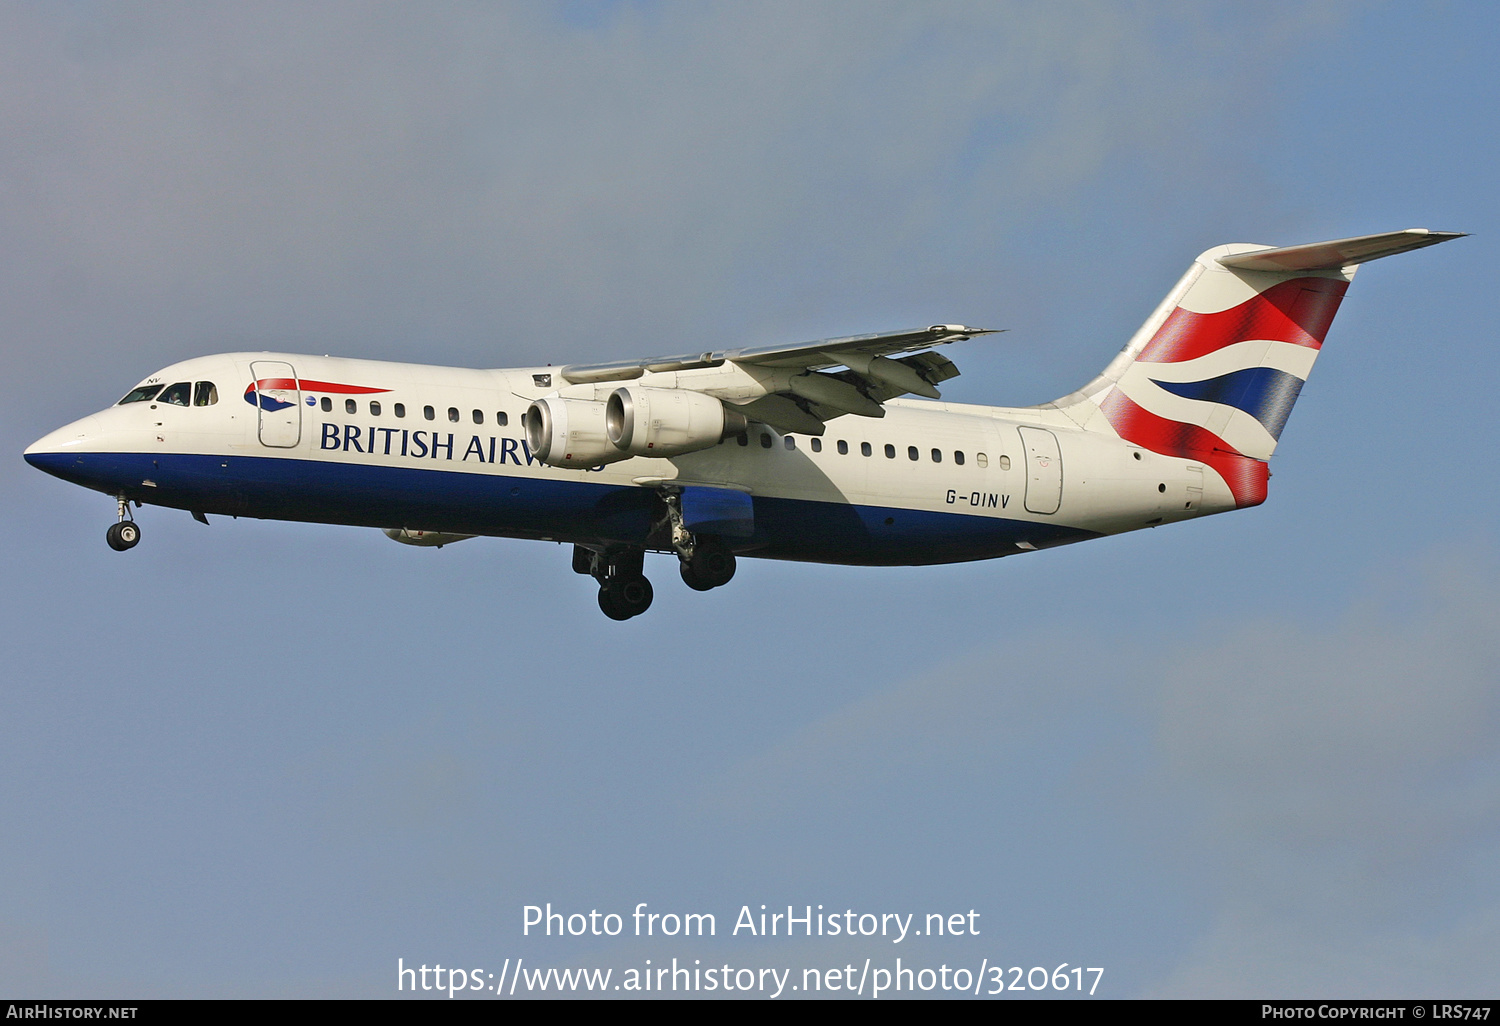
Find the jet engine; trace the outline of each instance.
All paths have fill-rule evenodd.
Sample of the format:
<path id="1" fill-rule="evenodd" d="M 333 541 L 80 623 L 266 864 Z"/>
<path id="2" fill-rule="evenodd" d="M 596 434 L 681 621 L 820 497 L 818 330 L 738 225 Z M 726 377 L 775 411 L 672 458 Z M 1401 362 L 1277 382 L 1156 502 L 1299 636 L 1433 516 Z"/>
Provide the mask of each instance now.
<path id="1" fill-rule="evenodd" d="M 668 457 L 712 447 L 728 436 L 744 432 L 748 426 L 746 418 L 714 397 L 690 390 L 626 386 L 614 390 L 606 404 L 605 428 L 608 441 L 625 455 Z"/>
<path id="2" fill-rule="evenodd" d="M 523 417 L 527 443 L 533 455 L 548 465 L 565 468 L 591 468 L 629 458 L 631 454 L 613 446 L 605 435 L 606 403 L 588 400 L 547 397 L 533 401 Z"/>

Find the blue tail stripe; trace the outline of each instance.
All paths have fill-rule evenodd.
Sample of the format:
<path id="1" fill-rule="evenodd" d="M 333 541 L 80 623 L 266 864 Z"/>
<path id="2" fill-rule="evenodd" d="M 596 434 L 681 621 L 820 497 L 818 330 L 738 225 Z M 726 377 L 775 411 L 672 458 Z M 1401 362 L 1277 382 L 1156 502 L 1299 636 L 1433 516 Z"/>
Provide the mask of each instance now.
<path id="1" fill-rule="evenodd" d="M 1274 438 L 1278 439 L 1304 382 L 1302 378 L 1274 368 L 1255 367 L 1196 382 L 1168 382 L 1153 380 L 1160 388 L 1185 398 L 1231 406 L 1248 414 L 1261 423 Z"/>

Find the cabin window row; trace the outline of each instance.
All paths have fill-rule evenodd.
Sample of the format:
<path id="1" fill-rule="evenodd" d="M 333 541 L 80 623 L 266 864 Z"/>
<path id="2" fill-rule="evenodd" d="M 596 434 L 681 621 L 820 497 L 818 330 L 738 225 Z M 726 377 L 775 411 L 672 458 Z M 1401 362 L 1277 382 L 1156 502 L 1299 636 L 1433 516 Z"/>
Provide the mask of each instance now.
<path id="1" fill-rule="evenodd" d="M 921 462 L 923 455 L 922 450 L 916 446 L 906 446 L 906 458 L 912 462 Z M 927 451 L 932 463 L 944 463 L 944 450 L 935 447 Z M 951 459 L 954 464 L 961 466 L 966 463 L 966 453 L 961 450 L 952 450 Z M 761 448 L 770 449 L 774 444 L 771 434 L 762 432 L 758 435 Z M 782 438 L 784 448 L 789 451 L 795 451 L 797 447 L 796 436 L 787 435 Z M 859 443 L 860 453 L 867 458 L 874 455 L 874 446 L 868 441 Z M 896 459 L 899 451 L 894 444 L 885 444 L 883 448 L 884 456 L 889 459 Z M 808 441 L 812 452 L 821 452 L 823 448 L 823 439 L 812 436 Z M 844 439 L 835 442 L 837 452 L 842 456 L 850 453 L 850 444 Z M 996 462 L 1000 470 L 1010 470 L 1011 462 L 1009 455 L 1001 455 Z M 975 463 L 981 467 L 989 467 L 988 455 L 981 452 L 974 455 Z M 749 433 L 742 433 L 737 436 L 739 446 L 749 446 Z"/>
<path id="2" fill-rule="evenodd" d="M 370 416 L 378 417 L 383 415 L 384 409 L 381 401 L 368 401 L 368 412 Z M 458 423 L 463 419 L 460 409 L 456 407 L 448 407 L 446 413 L 448 421 Z M 474 409 L 469 412 L 472 423 L 482 425 L 486 420 L 485 411 Z M 352 415 L 359 413 L 359 403 L 351 398 L 344 401 L 345 413 Z M 405 418 L 407 410 L 404 403 L 396 402 L 391 407 L 393 415 L 398 419 Z M 508 426 L 508 412 L 498 410 L 494 415 L 494 424 L 503 427 Z M 437 411 L 432 405 L 427 405 L 422 408 L 423 418 L 431 422 L 437 418 Z M 331 397 L 325 396 L 320 399 L 320 408 L 325 412 L 333 412 L 333 401 Z"/>

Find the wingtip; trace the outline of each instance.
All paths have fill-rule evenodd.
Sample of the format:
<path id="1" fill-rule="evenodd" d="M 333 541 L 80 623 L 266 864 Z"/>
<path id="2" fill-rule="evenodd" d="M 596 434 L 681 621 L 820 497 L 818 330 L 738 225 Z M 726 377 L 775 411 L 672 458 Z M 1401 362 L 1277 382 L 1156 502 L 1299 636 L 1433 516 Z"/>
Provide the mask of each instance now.
<path id="1" fill-rule="evenodd" d="M 967 338 L 1001 332 L 1008 329 L 982 329 L 964 325 L 949 325 L 937 324 L 929 327 L 929 332 L 945 334 L 952 337 Z"/>
<path id="2" fill-rule="evenodd" d="M 1473 233 L 1457 231 L 1445 231 L 1422 228 L 1406 229 L 1406 234 L 1422 235 L 1431 237 L 1439 241 L 1446 241 L 1458 238 L 1467 237 Z"/>

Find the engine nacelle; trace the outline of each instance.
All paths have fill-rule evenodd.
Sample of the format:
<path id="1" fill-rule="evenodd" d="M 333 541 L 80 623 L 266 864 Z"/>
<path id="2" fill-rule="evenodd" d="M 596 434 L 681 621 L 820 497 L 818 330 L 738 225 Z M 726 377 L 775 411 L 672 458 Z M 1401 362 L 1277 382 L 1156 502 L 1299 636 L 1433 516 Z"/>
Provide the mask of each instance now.
<path id="1" fill-rule="evenodd" d="M 476 537 L 471 535 L 436 532 L 404 528 L 400 529 L 384 529 L 383 534 L 395 541 L 409 545 L 425 547 L 437 547 Z"/>
<path id="2" fill-rule="evenodd" d="M 608 441 L 625 455 L 668 457 L 712 447 L 728 436 L 744 432 L 749 427 L 746 418 L 713 396 L 689 390 L 626 386 L 615 390 L 607 400 L 605 425 Z"/>
<path id="3" fill-rule="evenodd" d="M 523 416 L 527 443 L 533 455 L 548 465 L 565 468 L 591 468 L 629 458 L 630 454 L 611 444 L 605 431 L 606 403 L 588 400 L 547 397 L 533 402 Z"/>

